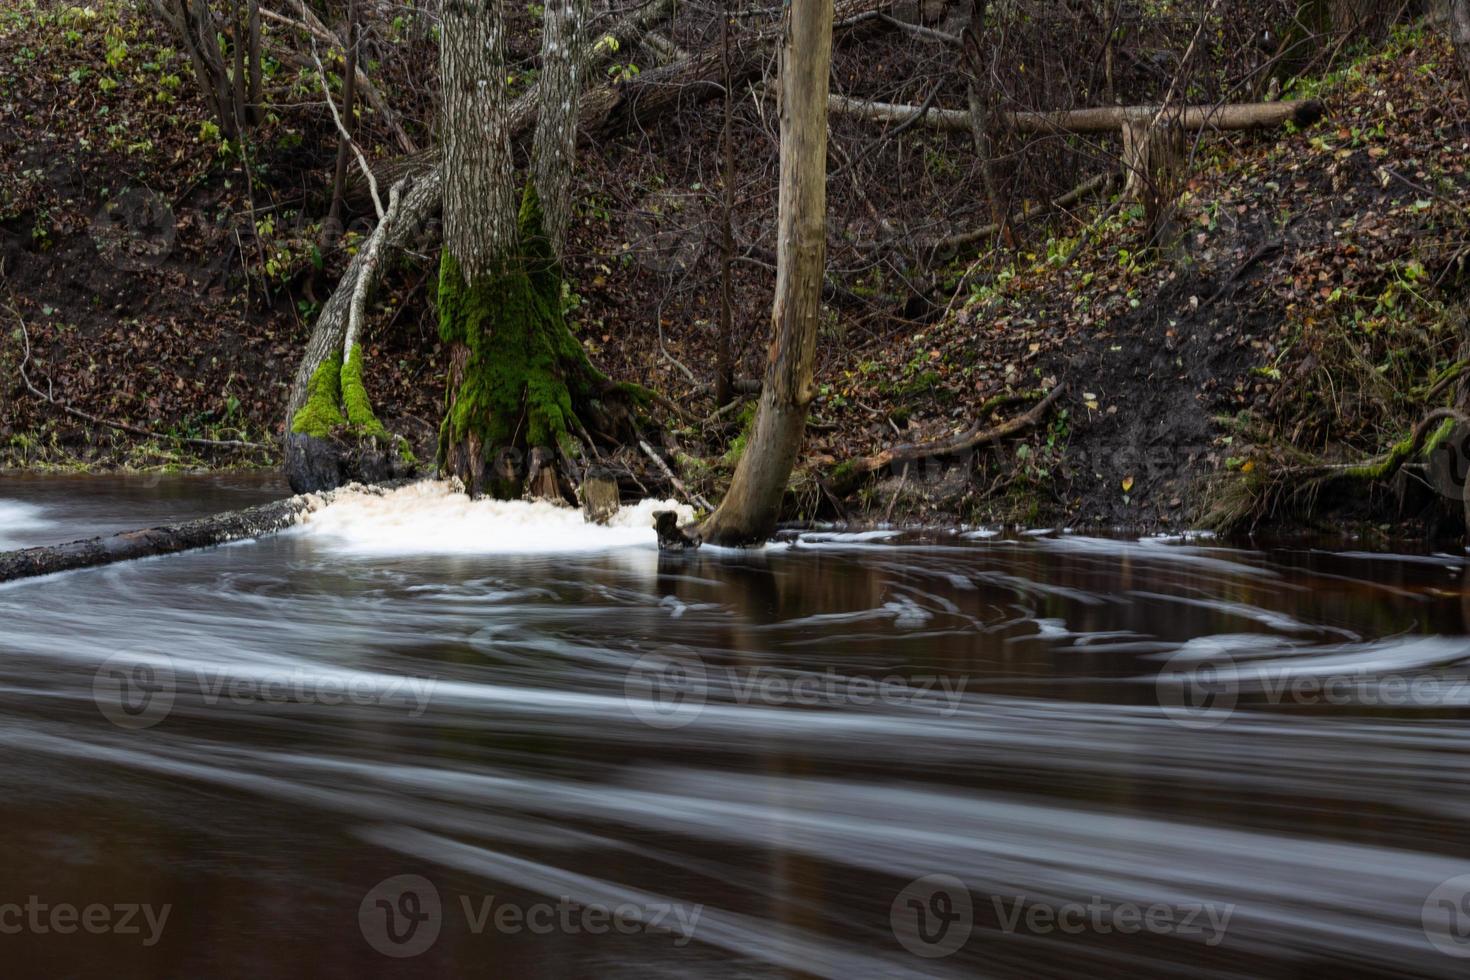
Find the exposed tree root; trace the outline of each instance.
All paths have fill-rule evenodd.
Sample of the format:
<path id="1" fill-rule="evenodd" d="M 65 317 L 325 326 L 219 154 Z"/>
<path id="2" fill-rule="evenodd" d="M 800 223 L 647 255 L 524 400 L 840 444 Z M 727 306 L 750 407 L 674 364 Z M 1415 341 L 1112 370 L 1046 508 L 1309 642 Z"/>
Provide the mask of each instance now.
<path id="1" fill-rule="evenodd" d="M 896 445 L 875 454 L 839 464 L 828 477 L 827 484 L 835 495 L 843 496 L 851 492 L 866 475 L 896 464 L 906 464 L 929 458 L 962 454 L 986 443 L 995 442 L 1025 430 L 1041 421 L 1065 389 L 1065 383 L 1058 383 L 1029 410 L 996 426 L 985 428 L 978 422 L 964 433 L 923 443 L 908 443 Z M 1034 392 L 999 396 L 987 402 L 980 410 L 981 419 L 999 407 L 1025 398 Z"/>
<path id="2" fill-rule="evenodd" d="M 1410 461 L 1429 454 L 1447 437 L 1455 425 L 1470 423 L 1470 416 L 1455 408 L 1438 408 L 1424 415 L 1406 438 L 1393 445 L 1387 452 L 1365 460 L 1345 463 L 1316 463 L 1287 466 L 1268 471 L 1257 468 L 1223 486 L 1204 520 L 1207 527 L 1224 532 L 1248 529 L 1284 510 L 1311 510 L 1322 492 L 1340 482 L 1381 483 L 1391 479 Z"/>

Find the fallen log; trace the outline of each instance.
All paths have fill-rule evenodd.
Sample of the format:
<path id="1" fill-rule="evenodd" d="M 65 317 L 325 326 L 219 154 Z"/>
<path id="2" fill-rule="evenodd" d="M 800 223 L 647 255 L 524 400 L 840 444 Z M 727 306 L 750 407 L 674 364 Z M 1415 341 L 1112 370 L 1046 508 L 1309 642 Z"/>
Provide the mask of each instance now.
<path id="1" fill-rule="evenodd" d="M 384 493 L 388 486 L 370 488 L 354 485 L 334 492 L 301 495 L 195 520 L 129 531 L 56 545 L 34 547 L 0 553 L 0 583 L 147 557 L 177 553 L 270 534 L 296 525 L 303 516 L 327 506 L 341 491 Z"/>
<path id="2" fill-rule="evenodd" d="M 1041 420 L 1065 389 L 1065 383 L 1058 383 L 1035 405 L 1027 411 L 996 426 L 982 429 L 980 421 L 963 433 L 923 443 L 906 443 L 893 446 L 874 454 L 847 462 L 837 467 L 828 480 L 832 491 L 839 496 L 849 493 L 865 475 L 896 464 L 906 464 L 933 457 L 958 455 L 967 452 L 984 443 L 995 442 L 1031 427 Z M 981 408 L 981 420 L 998 406 L 1021 399 L 1021 395 L 1007 395 L 993 399 Z"/>
<path id="3" fill-rule="evenodd" d="M 1277 127 L 1289 122 L 1307 127 L 1325 115 L 1324 105 L 1315 99 L 1307 101 L 1248 103 L 1213 106 L 1185 106 L 1171 108 L 1162 114 L 1161 123 L 1189 130 L 1241 130 Z M 1115 106 L 1056 111 L 1012 111 L 995 113 L 994 118 L 999 128 L 1020 133 L 1078 134 L 1114 132 L 1130 124 L 1149 123 L 1160 113 L 1160 106 Z M 829 97 L 829 112 L 875 122 L 902 124 L 918 119 L 918 124 L 945 131 L 970 132 L 971 118 L 969 111 L 904 105 L 862 100 L 834 94 Z"/>

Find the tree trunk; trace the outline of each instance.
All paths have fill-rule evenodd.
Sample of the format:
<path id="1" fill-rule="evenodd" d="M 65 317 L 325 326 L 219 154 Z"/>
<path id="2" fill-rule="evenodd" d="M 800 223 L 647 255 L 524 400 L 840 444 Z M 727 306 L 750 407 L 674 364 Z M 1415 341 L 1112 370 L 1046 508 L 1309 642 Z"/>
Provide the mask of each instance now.
<path id="1" fill-rule="evenodd" d="M 517 497 L 528 484 L 537 496 L 563 499 L 572 493 L 564 477 L 581 448 L 573 432 L 583 428 L 578 412 L 588 414 L 601 432 L 616 427 L 600 398 L 616 390 L 591 364 L 563 319 L 561 259 L 549 235 L 540 190 L 544 185 L 558 196 L 556 221 L 563 237 L 570 217 L 570 176 L 576 113 L 576 68 L 559 62 L 573 59 L 578 0 L 554 0 L 563 6 L 550 10 L 532 176 L 517 208 L 500 0 L 481 13 L 460 4 L 445 5 L 441 51 L 444 211 L 444 241 L 437 298 L 441 339 L 450 347 L 445 416 L 441 425 L 438 455 L 440 472 L 458 477 L 473 497 L 488 487 L 498 497 Z"/>
<path id="2" fill-rule="evenodd" d="M 1450 23 L 1450 36 L 1453 43 L 1462 80 L 1467 95 L 1470 95 L 1470 0 L 1451 0 L 1449 11 Z"/>
<path id="3" fill-rule="evenodd" d="M 995 174 L 993 141 L 991 133 L 992 102 L 989 83 L 989 60 L 985 55 L 993 49 L 993 43 L 989 40 L 985 22 L 986 0 L 972 0 L 971 15 L 963 37 L 963 54 L 968 71 L 967 94 L 973 141 L 993 224 L 1004 231 L 1006 224 L 1006 207 L 1001 198 Z"/>
<path id="4" fill-rule="evenodd" d="M 720 315 L 714 390 L 717 407 L 727 405 L 732 395 L 733 369 L 733 309 L 732 286 L 734 251 L 733 219 L 735 170 L 732 125 L 734 95 L 730 69 L 729 0 L 722 4 L 720 38 L 723 74 L 722 166 L 723 170 L 721 245 Z"/>
<path id="5" fill-rule="evenodd" d="M 538 114 L 532 153 L 533 180 L 542 205 L 544 232 L 556 257 L 563 254 L 572 211 L 572 176 L 575 157 L 577 114 L 582 81 L 582 36 L 587 17 L 587 0 L 548 0 L 544 9 L 541 71 L 539 81 L 541 110 Z"/>
<path id="6" fill-rule="evenodd" d="M 252 125 L 257 125 L 264 119 L 264 110 L 261 27 L 261 16 L 258 0 L 248 0 L 248 45 L 247 49 L 249 120 Z"/>
<path id="7" fill-rule="evenodd" d="M 346 13 L 347 19 L 347 29 L 344 56 L 343 91 L 341 117 L 344 132 L 338 134 L 338 152 L 335 166 L 332 197 L 326 224 L 329 243 L 335 243 L 343 228 L 342 219 L 343 195 L 356 119 L 355 111 L 357 50 L 359 37 L 356 0 L 348 0 Z"/>
<path id="8" fill-rule="evenodd" d="M 726 497 L 698 532 L 705 541 L 719 545 L 748 545 L 767 539 L 774 531 L 782 498 L 803 439 L 808 409 L 814 394 L 813 368 L 825 263 L 827 117 L 833 14 L 832 0 L 793 0 L 786 8 L 780 63 L 780 165 L 777 282 L 772 317 L 774 335 L 755 422 Z"/>

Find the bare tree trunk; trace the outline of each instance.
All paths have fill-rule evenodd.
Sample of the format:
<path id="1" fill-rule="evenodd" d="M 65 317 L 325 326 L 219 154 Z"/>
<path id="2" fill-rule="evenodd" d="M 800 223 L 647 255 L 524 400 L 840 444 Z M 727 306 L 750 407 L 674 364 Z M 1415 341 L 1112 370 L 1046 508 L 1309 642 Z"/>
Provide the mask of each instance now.
<path id="1" fill-rule="evenodd" d="M 248 70 L 248 86 L 249 120 L 252 125 L 258 125 L 264 118 L 263 100 L 261 21 L 260 9 L 258 0 L 248 0 L 248 44 L 247 48 Z"/>
<path id="2" fill-rule="evenodd" d="M 699 530 L 703 540 L 720 545 L 748 545 L 765 539 L 774 531 L 781 501 L 802 442 L 809 405 L 815 393 L 813 374 L 825 260 L 827 117 L 833 14 L 832 0 L 792 0 L 786 8 L 780 59 L 780 166 L 777 283 L 772 318 L 774 335 L 754 426 L 726 497 Z"/>
<path id="3" fill-rule="evenodd" d="M 1185 130 L 1241 130 L 1277 127 L 1289 121 L 1300 127 L 1312 125 L 1323 116 L 1325 109 L 1321 101 L 1303 101 L 1250 103 L 1169 107 L 1168 112 L 1169 123 Z M 1098 107 L 1052 111 L 1006 111 L 995 113 L 992 121 L 997 128 L 1021 133 L 1072 134 L 1117 132 L 1125 124 L 1151 118 L 1161 111 L 1160 105 Z M 955 110 L 867 101 L 834 94 L 829 99 L 830 112 L 881 123 L 911 123 L 943 131 L 972 132 L 972 118 L 969 110 Z"/>
<path id="4" fill-rule="evenodd" d="M 733 326 L 732 278 L 734 254 L 733 217 L 735 176 L 732 125 L 734 95 L 730 60 L 729 35 L 729 0 L 722 5 L 720 37 L 723 75 L 723 119 L 722 140 L 723 162 L 723 197 L 721 239 L 720 315 L 715 384 L 715 402 L 720 406 L 727 404 L 732 396 L 733 367 L 732 362 Z"/>
<path id="5" fill-rule="evenodd" d="M 986 39 L 985 18 L 986 0 L 972 0 L 971 16 L 963 36 L 963 50 L 968 71 L 967 92 L 972 133 L 976 155 L 981 169 L 983 186 L 987 197 L 992 221 L 1004 233 L 1006 225 L 1006 206 L 1001 199 L 994 171 L 994 153 L 991 132 L 991 108 L 988 81 L 990 75 L 986 51 L 990 47 Z"/>
<path id="6" fill-rule="evenodd" d="M 248 126 L 248 99 L 246 79 L 247 17 L 245 7 L 248 0 L 232 0 L 229 7 L 230 19 L 230 38 L 233 67 L 231 78 L 233 105 L 232 112 L 238 131 L 243 133 Z"/>
<path id="7" fill-rule="evenodd" d="M 1467 95 L 1470 95 L 1470 0 L 1451 0 L 1449 12 L 1450 18 L 1450 36 L 1453 43 L 1462 79 Z"/>
<path id="8" fill-rule="evenodd" d="M 572 178 L 577 132 L 578 107 L 582 83 L 581 75 L 583 36 L 587 15 L 587 0 L 547 0 L 544 10 L 540 88 L 541 110 L 538 114 L 532 153 L 533 178 L 543 211 L 543 228 L 555 256 L 562 257 L 572 212 Z"/>
<path id="9" fill-rule="evenodd" d="M 341 119 L 345 131 L 339 134 L 339 143 L 333 185 L 333 193 L 327 223 L 328 233 L 332 241 L 341 233 L 343 198 L 348 163 L 355 126 L 356 67 L 359 36 L 356 0 L 347 0 L 347 28 L 344 57 L 343 89 Z"/>
<path id="10" fill-rule="evenodd" d="M 513 250 L 516 240 L 515 177 L 508 122 L 509 101 L 505 63 L 505 42 L 502 0 L 489 0 L 485 4 L 444 3 L 440 65 L 442 97 L 444 245 L 468 280 L 494 270 Z"/>

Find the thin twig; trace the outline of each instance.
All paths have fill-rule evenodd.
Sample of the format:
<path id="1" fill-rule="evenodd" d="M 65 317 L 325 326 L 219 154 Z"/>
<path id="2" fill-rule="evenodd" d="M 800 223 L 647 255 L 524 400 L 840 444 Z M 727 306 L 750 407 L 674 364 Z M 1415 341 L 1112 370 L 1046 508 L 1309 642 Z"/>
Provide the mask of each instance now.
<path id="1" fill-rule="evenodd" d="M 361 171 L 368 182 L 370 193 L 380 224 L 385 215 L 385 209 L 380 198 L 376 179 L 361 148 L 343 123 L 328 84 L 326 72 L 318 54 L 315 33 L 310 33 L 312 59 L 318 71 L 319 80 L 329 109 L 340 136 L 351 148 L 356 158 Z M 305 0 L 300 0 L 304 18 L 307 14 Z"/>
<path id="2" fill-rule="evenodd" d="M 713 512 L 715 508 L 703 496 L 691 491 L 673 471 L 668 465 L 652 448 L 646 440 L 640 438 L 638 442 L 639 446 L 664 474 L 675 488 L 687 499 L 698 504 L 707 512 Z"/>

